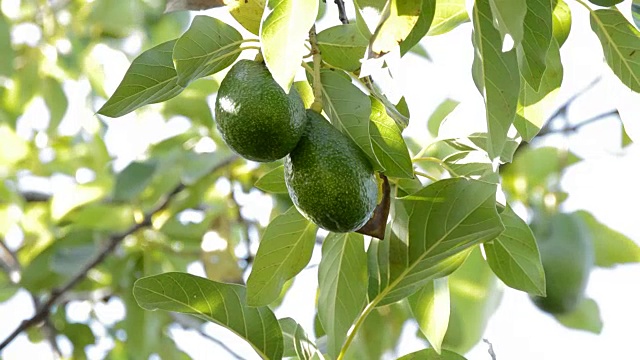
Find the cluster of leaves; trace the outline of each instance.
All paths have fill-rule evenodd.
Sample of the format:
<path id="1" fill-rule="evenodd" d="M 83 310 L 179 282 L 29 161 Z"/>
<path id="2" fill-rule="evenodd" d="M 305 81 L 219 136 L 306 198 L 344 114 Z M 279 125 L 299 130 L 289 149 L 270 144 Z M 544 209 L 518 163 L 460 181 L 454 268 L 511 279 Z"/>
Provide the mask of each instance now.
<path id="1" fill-rule="evenodd" d="M 0 74 L 12 80 L 12 86 L 3 87 L 1 140 L 0 169 L 3 173 L 0 233 L 5 238 L 17 223 L 24 239 L 15 253 L 19 281 L 4 277 L 3 300 L 23 287 L 37 298 L 64 284 L 73 272 L 102 251 L 102 244 L 114 233 L 126 232 L 169 196 L 171 201 L 156 213 L 146 230 L 129 233 L 120 253 L 99 264 L 75 289 L 77 300 L 100 293 L 122 299 L 128 315 L 109 329 L 126 331 L 126 342 L 117 336 L 111 356 L 145 358 L 154 352 L 171 359 L 185 355 L 171 342 L 161 341 L 163 331 L 181 319 L 166 312 L 145 312 L 138 308 L 187 313 L 223 326 L 247 341 L 262 358 L 378 358 L 395 346 L 404 322 L 415 318 L 430 347 L 401 359 L 458 359 L 478 341 L 499 300 L 498 278 L 510 287 L 536 295 L 545 295 L 545 279 L 535 239 L 527 223 L 511 209 L 516 202 L 534 211 L 554 211 L 564 198 L 556 180 L 574 160 L 571 154 L 547 147 L 516 152 L 521 142 L 530 142 L 539 132 L 564 74 L 559 50 L 571 30 L 571 14 L 564 0 L 477 0 L 469 13 L 463 0 L 356 0 L 354 22 L 315 30 L 325 5 L 319 0 L 218 1 L 194 2 L 206 7 L 225 6 L 240 26 L 204 15 L 195 16 L 185 32 L 186 13 L 161 14 L 146 1 L 95 1 L 90 5 L 74 0 L 66 6 L 72 26 L 64 26 L 58 8 L 39 13 L 37 26 L 46 31 L 39 44 L 14 46 L 8 36 L 15 20 L 0 17 L 0 48 L 12 49 L 7 65 L 0 58 Z M 258 50 L 275 79 L 287 92 L 294 85 L 308 107 L 319 99 L 330 122 L 357 144 L 377 171 L 389 177 L 393 196 L 385 240 L 369 239 L 357 233 L 319 235 L 317 227 L 290 205 L 280 164 L 247 164 L 228 151 L 215 131 L 207 97 L 216 93 L 217 81 L 211 76 L 231 66 L 244 53 Z M 426 36 L 439 36 L 471 20 L 475 55 L 471 74 L 486 103 L 487 132 L 417 144 L 402 133 L 411 118 L 405 100 L 393 104 L 376 83 L 376 67 L 414 50 Z M 181 116 L 191 119 L 192 129 L 150 147 L 146 159 L 133 162 L 117 174 L 112 171 L 100 123 L 95 132 L 84 129 L 74 136 L 61 136 L 58 130 L 68 106 L 62 80 L 86 78 L 92 85 L 92 96 L 106 97 L 93 51 L 101 42 L 120 48 L 124 37 L 137 30 L 143 34 L 146 50 L 135 58 L 119 86 L 97 113 L 109 117 L 120 117 L 148 104 L 163 103 L 159 108 L 166 117 Z M 600 39 L 607 63 L 623 85 L 640 92 L 640 69 L 637 65 L 640 35 L 615 6 L 595 9 L 580 1 L 589 11 L 592 29 Z M 293 278 L 306 267 L 318 241 L 322 241 L 315 336 L 311 338 L 293 318 L 277 319 L 272 309 L 281 302 Z M 640 261 L 640 250 L 630 240 L 583 212 L 577 214 L 592 231 L 598 267 Z M 50 118 L 45 145 L 27 142 L 15 133 L 18 119 L 32 98 L 41 95 L 50 110 Z M 89 169 L 96 179 L 75 184 L 36 203 L 25 197 L 20 185 L 29 177 L 75 176 L 79 168 Z M 256 188 L 271 195 L 276 205 L 265 229 L 243 215 L 237 196 Z M 64 305 L 52 312 L 50 329 L 69 337 L 80 359 L 85 346 L 96 341 L 88 325 L 68 323 Z M 600 331 L 593 321 L 594 303 L 590 302 L 575 314 L 558 319 L 568 326 Z M 456 104 L 444 102 L 428 124 L 436 136 L 439 123 Z M 73 50 L 52 60 L 44 55 L 63 38 L 69 41 Z M 208 279 L 185 273 L 188 263 L 202 262 Z M 200 246 L 206 238 L 221 238 L 226 246 L 206 251 Z M 196 143 L 211 140 L 218 146 L 215 152 L 198 151 Z M 500 183 L 510 205 L 501 205 L 495 200 Z M 169 8 L 193 8 L 189 1 L 169 1 Z M 261 241 L 255 257 L 250 250 L 254 230 Z M 463 286 L 472 281 L 483 296 L 470 295 Z M 306 70 L 307 80 L 293 81 L 301 67 Z M 598 6 L 612 6 L 619 1 L 591 1 Z M 243 274 L 249 262 L 253 266 L 244 286 Z M 26 3 L 23 14 L 41 11 Z M 244 248 L 248 256 L 239 259 L 234 250 Z M 44 152 L 54 152 L 53 160 L 41 159 Z M 507 36 L 514 46 L 502 52 Z M 497 171 L 495 163 L 513 163 Z M 519 135 L 508 137 L 512 124 Z M 557 199 L 551 209 L 547 198 Z"/>

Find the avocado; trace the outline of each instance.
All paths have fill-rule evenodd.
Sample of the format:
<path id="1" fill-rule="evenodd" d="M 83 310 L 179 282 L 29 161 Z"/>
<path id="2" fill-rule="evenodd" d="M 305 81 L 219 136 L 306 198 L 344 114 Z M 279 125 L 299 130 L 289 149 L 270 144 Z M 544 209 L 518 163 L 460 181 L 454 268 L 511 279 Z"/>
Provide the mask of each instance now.
<path id="1" fill-rule="evenodd" d="M 378 186 L 371 164 L 359 148 L 346 136 L 315 111 L 307 110 L 307 126 L 297 146 L 284 160 L 285 170 L 285 182 L 292 201 L 302 214 L 322 228 L 334 232 L 348 232 L 356 230 L 363 226 L 371 216 L 377 204 Z"/>
<path id="2" fill-rule="evenodd" d="M 261 162 L 270 162 L 283 158 L 296 146 L 305 128 L 306 119 L 303 102 L 297 92 L 292 88 L 289 95 L 277 84 L 264 64 L 249 60 L 239 60 L 229 71 L 221 83 L 215 102 L 215 111 L 217 128 L 220 132 L 226 144 L 234 151 L 246 159 Z"/>
<path id="3" fill-rule="evenodd" d="M 574 311 L 584 297 L 584 292 L 587 285 L 590 272 L 594 262 L 594 251 L 588 232 L 584 231 L 578 218 L 569 214 L 558 213 L 554 215 L 546 222 L 535 224 L 531 226 L 537 241 L 546 280 L 546 297 L 532 296 L 532 300 L 537 307 L 546 312 L 554 314 L 562 314 Z"/>

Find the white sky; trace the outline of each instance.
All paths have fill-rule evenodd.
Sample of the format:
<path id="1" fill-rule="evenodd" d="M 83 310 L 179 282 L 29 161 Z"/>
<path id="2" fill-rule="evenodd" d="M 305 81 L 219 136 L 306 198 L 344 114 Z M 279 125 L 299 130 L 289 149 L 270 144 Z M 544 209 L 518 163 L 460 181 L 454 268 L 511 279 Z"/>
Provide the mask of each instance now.
<path id="1" fill-rule="evenodd" d="M 626 265 L 610 270 L 594 270 L 586 294 L 598 302 L 604 323 L 603 333 L 599 335 L 567 329 L 535 308 L 524 293 L 505 288 L 502 304 L 489 323 L 485 335 L 493 344 L 498 360 L 615 359 L 640 359 L 637 328 L 640 323 L 640 285 L 640 265 Z M 640 227 L 635 204 L 640 203 L 640 193 L 637 189 L 639 149 L 635 144 L 621 152 L 619 146 L 620 128 L 616 120 L 608 120 L 585 128 L 569 139 L 571 150 L 588 160 L 569 168 L 563 180 L 563 189 L 571 194 L 565 205 L 566 210 L 585 209 L 593 213 L 599 220 L 639 241 Z M 434 63 L 410 55 L 402 59 L 398 88 L 404 89 L 412 115 L 410 127 L 404 133 L 423 139 L 429 138 L 425 121 L 438 104 L 448 96 L 464 102 L 443 126 L 443 132 L 461 135 L 460 128 L 466 133 L 484 129 L 483 103 L 470 75 L 473 52 L 471 45 L 471 25 L 466 24 L 448 34 L 428 38 L 423 41 Z M 568 1 L 573 14 L 573 30 L 567 42 L 561 50 L 565 73 L 557 104 L 561 103 L 606 70 L 598 40 L 589 30 L 588 16 L 584 8 L 572 1 Z M 112 153 L 120 158 L 118 166 L 122 166 L 141 154 L 148 144 L 176 133 L 188 125 L 178 119 L 167 125 L 150 111 L 141 118 L 132 116 L 112 122 L 106 140 Z M 313 269 L 303 271 L 297 278 L 282 307 L 275 312 L 278 317 L 292 316 L 312 334 L 317 271 Z M 622 96 L 616 89 L 617 78 L 608 79 L 588 93 L 569 110 L 570 120 L 575 122 L 611 109 Z M 28 296 L 23 291 L 0 307 L 0 338 L 4 338 L 21 321 L 33 313 Z M 219 347 L 191 332 L 179 330 L 172 334 L 195 359 L 210 359 L 213 353 L 216 359 L 231 359 Z M 4 360 L 23 359 L 27 350 L 30 358 L 47 359 L 51 357 L 46 344 L 32 345 L 22 334 L 3 354 Z M 111 66 L 105 68 L 108 94 L 114 90 L 129 64 L 123 55 L 114 53 L 105 47 L 100 49 Z M 226 330 L 212 325 L 207 330 L 247 359 L 258 359 L 252 349 Z M 405 331 L 398 355 L 417 350 L 424 346 L 413 337 L 416 329 L 414 324 Z M 471 360 L 490 360 L 486 345 L 481 342 L 466 357 Z M 327 1 L 329 12 L 319 29 L 337 24 L 337 14 L 332 1 Z M 122 317 L 122 308 L 116 304 L 100 310 L 106 319 Z M 636 94 L 623 105 L 631 107 L 630 114 L 639 114 L 640 97 Z M 86 83 L 69 83 L 68 93 L 89 91 Z M 86 306 L 80 304 L 72 312 L 77 321 L 87 317 Z M 64 123 L 72 129 L 85 125 L 68 116 Z M 546 142 L 560 146 L 567 145 L 561 137 L 551 137 Z M 629 15 L 631 1 L 627 0 L 617 6 Z M 319 249 L 315 250 L 311 263 L 319 262 Z M 99 355 L 98 349 L 92 348 L 90 355 Z M 80 112 L 81 103 L 71 107 Z M 136 141 L 128 141 L 134 135 Z"/>

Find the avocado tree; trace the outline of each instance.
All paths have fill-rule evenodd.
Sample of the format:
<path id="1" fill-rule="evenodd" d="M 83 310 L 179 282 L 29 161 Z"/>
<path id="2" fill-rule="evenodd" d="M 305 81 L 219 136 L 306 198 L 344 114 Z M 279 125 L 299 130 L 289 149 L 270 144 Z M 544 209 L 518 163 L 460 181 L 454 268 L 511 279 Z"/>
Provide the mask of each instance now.
<path id="1" fill-rule="evenodd" d="M 375 359 L 399 355 L 401 359 L 461 359 L 481 339 L 489 318 L 498 306 L 503 286 L 529 294 L 532 303 L 567 327 L 598 333 L 603 328 L 596 302 L 584 295 L 592 268 L 640 262 L 640 246 L 585 211 L 564 212 L 562 205 L 569 194 L 560 186 L 566 169 L 582 160 L 566 146 L 541 146 L 540 140 L 554 134 L 564 136 L 601 119 L 620 118 L 624 148 L 636 137 L 632 101 L 640 102 L 640 5 L 618 0 L 570 0 L 588 16 L 590 27 L 572 27 L 571 7 L 563 0 L 363 0 L 326 2 L 317 0 L 92 0 L 3 1 L 0 8 L 0 229 L 0 300 L 8 304 L 22 294 L 30 299 L 34 312 L 1 339 L 0 355 L 23 333 L 34 343 L 45 342 L 57 356 L 76 358 L 189 358 L 180 342 L 167 335 L 177 328 L 195 329 L 233 356 L 234 350 L 207 332 L 208 323 L 227 329 L 265 359 Z M 486 111 L 474 119 L 484 130 L 470 131 L 448 119 L 460 101 L 446 98 L 426 121 L 411 114 L 414 105 L 390 86 L 407 57 L 430 61 L 429 41 L 467 29 L 469 41 L 448 46 L 473 50 L 473 65 L 458 71 L 472 79 Z M 602 46 L 589 49 L 608 66 L 604 76 L 616 86 L 621 102 L 618 108 L 571 125 L 566 119 L 567 109 L 579 94 L 563 103 L 554 101 L 563 81 L 562 47 L 573 32 L 592 32 Z M 303 272 L 317 273 L 317 287 L 305 289 L 316 294 L 314 327 L 303 326 L 300 319 L 276 316 L 295 279 Z M 409 322 L 416 322 L 424 349 L 408 354 L 397 348 L 401 333 Z M 121 304 L 126 316 L 100 314 L 101 304 Z M 403 92 L 437 93 L 438 84 L 420 84 Z M 83 320 L 73 319 L 80 303 L 91 309 Z M 115 77 L 110 66 L 124 61 L 129 69 Z M 426 137 L 407 130 L 417 123 L 426 128 Z M 101 352 L 89 354 L 88 347 L 104 341 Z M 451 122 L 456 131 L 441 131 Z"/>

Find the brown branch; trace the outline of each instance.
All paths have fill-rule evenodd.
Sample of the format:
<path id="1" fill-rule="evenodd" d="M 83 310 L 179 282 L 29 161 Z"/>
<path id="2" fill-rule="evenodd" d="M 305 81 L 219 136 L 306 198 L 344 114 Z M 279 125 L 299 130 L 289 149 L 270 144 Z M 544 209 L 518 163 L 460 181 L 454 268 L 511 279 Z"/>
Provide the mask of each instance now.
<path id="1" fill-rule="evenodd" d="M 557 129 L 552 129 L 548 127 L 543 127 L 537 135 L 537 137 L 545 136 L 550 134 L 565 133 L 570 133 L 578 131 L 581 128 L 585 126 L 609 117 L 612 116 L 618 116 L 619 118 L 619 113 L 617 109 L 615 109 L 608 112 L 597 115 L 590 118 L 581 122 L 571 126 L 567 126 Z"/>
<path id="2" fill-rule="evenodd" d="M 117 247 L 125 238 L 141 229 L 148 227 L 152 225 L 152 217 L 166 208 L 175 195 L 185 189 L 185 185 L 181 183 L 167 195 L 163 201 L 145 215 L 142 221 L 132 226 L 127 230 L 121 233 L 111 235 L 106 246 L 65 284 L 61 288 L 53 290 L 46 301 L 41 304 L 36 310 L 35 314 L 30 318 L 22 322 L 0 345 L 0 351 L 8 345 L 21 333 L 26 330 L 45 321 L 49 316 L 51 309 L 64 294 L 76 286 L 86 277 L 88 272 L 95 267 L 103 262 Z M 211 172 L 214 172 L 236 160 L 239 156 L 232 156 L 227 159 L 216 166 Z"/>
<path id="3" fill-rule="evenodd" d="M 343 0 L 334 0 L 334 3 L 337 5 L 339 14 L 339 20 L 340 20 L 342 24 L 349 24 L 349 22 L 348 18 L 346 14 L 346 10 L 345 5 Z"/>

